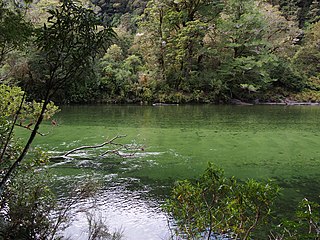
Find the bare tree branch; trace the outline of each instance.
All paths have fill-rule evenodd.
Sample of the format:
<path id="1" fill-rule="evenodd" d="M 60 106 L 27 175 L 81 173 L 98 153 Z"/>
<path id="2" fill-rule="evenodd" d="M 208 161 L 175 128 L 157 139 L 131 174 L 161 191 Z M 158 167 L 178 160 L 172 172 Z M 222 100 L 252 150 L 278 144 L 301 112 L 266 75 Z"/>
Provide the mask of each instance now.
<path id="1" fill-rule="evenodd" d="M 78 151 L 86 149 L 92 149 L 104 147 L 105 145 L 109 145 L 124 146 L 121 144 L 113 142 L 117 139 L 126 137 L 126 135 L 117 135 L 111 139 L 101 144 L 95 145 L 82 146 L 71 150 L 64 154 L 63 157 L 66 157 L 71 154 Z"/>
<path id="2" fill-rule="evenodd" d="M 114 149 L 110 149 L 106 151 L 99 155 L 101 157 L 111 154 L 116 155 L 123 158 L 127 158 L 135 156 L 135 154 L 139 151 L 144 151 L 144 147 L 142 145 L 136 144 L 124 144 L 115 142 L 115 140 L 126 137 L 126 135 L 117 135 L 109 140 L 100 144 L 94 145 L 87 145 L 75 148 L 71 150 L 60 156 L 55 156 L 51 159 L 60 158 L 65 158 L 69 156 L 70 154 L 83 150 L 93 149 L 102 148 L 108 145 L 109 145 L 115 148 Z"/>

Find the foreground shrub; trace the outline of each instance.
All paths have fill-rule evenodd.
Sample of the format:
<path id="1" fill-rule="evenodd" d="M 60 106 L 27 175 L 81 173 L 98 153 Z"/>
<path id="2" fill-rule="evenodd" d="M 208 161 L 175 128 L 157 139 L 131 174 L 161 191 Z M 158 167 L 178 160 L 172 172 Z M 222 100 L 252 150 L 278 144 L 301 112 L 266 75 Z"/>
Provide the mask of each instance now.
<path id="1" fill-rule="evenodd" d="M 245 182 L 239 182 L 234 178 L 226 178 L 222 170 L 211 165 L 209 166 L 198 180 L 193 182 L 186 180 L 178 182 L 173 189 L 171 198 L 166 205 L 166 209 L 177 222 L 176 234 L 188 239 L 211 239 L 215 236 L 222 236 L 234 239 L 249 239 L 258 226 L 267 222 L 272 212 L 272 208 L 279 192 L 279 187 L 270 182 L 265 183 L 261 183 L 254 180 L 248 180 Z"/>

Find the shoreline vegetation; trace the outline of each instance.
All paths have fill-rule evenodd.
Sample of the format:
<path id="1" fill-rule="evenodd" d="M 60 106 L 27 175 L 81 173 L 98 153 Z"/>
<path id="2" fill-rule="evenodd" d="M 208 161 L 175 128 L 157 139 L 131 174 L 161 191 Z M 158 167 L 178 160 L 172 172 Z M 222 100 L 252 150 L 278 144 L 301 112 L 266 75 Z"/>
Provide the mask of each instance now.
<path id="1" fill-rule="evenodd" d="M 320 106 L 320 102 L 315 102 L 307 101 L 309 102 L 295 101 L 289 101 L 289 100 L 274 102 L 269 101 L 271 102 L 265 101 L 267 102 L 261 102 L 258 100 L 252 102 L 250 101 L 244 101 L 237 99 L 231 99 L 231 100 L 225 103 L 221 103 L 201 102 L 191 102 L 181 103 L 161 102 L 155 102 L 151 103 L 147 102 L 139 102 L 141 103 L 133 102 L 127 102 L 123 103 L 113 102 L 114 103 L 109 102 L 91 103 L 94 104 L 108 104 L 115 105 L 132 104 L 137 105 L 135 104 L 146 105 L 150 105 L 155 107 L 160 106 L 176 106 L 188 104 L 212 104 L 217 105 L 221 104 L 226 105 L 235 105 L 246 106 L 261 105 L 265 105 L 286 106 Z"/>
<path id="2" fill-rule="evenodd" d="M 320 102 L 308 102 L 290 101 L 288 100 L 276 102 L 264 102 L 254 101 L 253 103 L 249 102 L 242 101 L 237 99 L 232 99 L 230 102 L 231 105 L 275 105 L 292 106 L 320 106 Z"/>
<path id="3" fill-rule="evenodd" d="M 290 101 L 288 100 L 276 102 L 261 102 L 258 100 L 257 100 L 253 102 L 242 101 L 238 99 L 231 99 L 230 101 L 225 104 L 232 105 L 275 105 L 294 106 L 320 106 L 320 102 L 308 102 Z M 160 102 L 159 102 L 152 103 L 152 106 L 175 106 L 180 104 L 178 103 L 172 103 Z"/>
<path id="4" fill-rule="evenodd" d="M 61 102 L 60 105 L 69 104 L 113 104 L 117 105 L 128 104 L 138 104 L 142 105 L 163 106 L 169 106 L 185 104 L 215 104 L 220 105 L 218 104 L 235 105 L 273 105 L 302 106 L 316 106 L 320 105 L 320 99 L 312 99 L 290 98 L 280 97 L 277 95 L 269 99 L 262 99 L 264 100 L 256 99 L 245 99 L 231 98 L 224 101 L 211 101 L 207 99 L 194 99 L 190 96 L 181 94 L 176 94 L 179 95 L 179 99 L 172 100 L 172 99 L 168 94 L 168 100 L 164 99 L 164 100 L 155 99 L 153 100 L 149 99 L 148 101 L 139 100 L 137 99 L 133 100 L 125 99 L 127 100 L 113 99 L 108 99 L 84 102 Z"/>

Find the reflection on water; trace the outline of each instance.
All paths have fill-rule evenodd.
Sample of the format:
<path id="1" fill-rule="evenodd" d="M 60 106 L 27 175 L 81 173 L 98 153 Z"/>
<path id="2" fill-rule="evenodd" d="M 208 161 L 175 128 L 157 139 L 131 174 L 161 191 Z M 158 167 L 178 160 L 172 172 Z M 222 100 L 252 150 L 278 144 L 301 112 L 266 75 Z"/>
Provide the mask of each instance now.
<path id="1" fill-rule="evenodd" d="M 56 116 L 59 127 L 53 128 L 50 124 L 42 126 L 42 132 L 52 132 L 45 138 L 38 138 L 35 143 L 47 150 L 62 153 L 79 146 L 99 144 L 117 135 L 127 134 L 127 138 L 119 140 L 123 143 L 135 142 L 144 145 L 145 151 L 132 158 L 127 159 L 113 158 L 97 158 L 95 152 L 75 155 L 71 158 L 56 163 L 54 172 L 59 176 L 73 178 L 91 171 L 105 179 L 105 186 L 98 197 L 96 210 L 108 219 L 111 229 L 123 227 L 127 239 L 165 239 L 168 232 L 166 218 L 160 206 L 163 201 L 169 194 L 169 190 L 175 180 L 198 177 L 207 166 L 208 162 L 212 162 L 225 170 L 227 176 L 233 175 L 241 179 L 254 178 L 260 180 L 274 179 L 283 189 L 282 203 L 280 211 L 293 210 L 298 202 L 304 197 L 318 202 L 320 174 L 320 107 L 254 106 L 218 106 L 210 105 L 153 107 L 149 106 L 121 106 L 99 105 L 97 106 L 67 106 Z M 86 219 L 80 215 L 66 233 L 77 236 L 82 234 Z M 104 176 L 114 176 L 106 180 Z"/>
<path id="2" fill-rule="evenodd" d="M 87 212 L 91 213 L 97 220 L 102 219 L 105 224 L 109 227 L 110 232 L 118 231 L 123 233 L 124 239 L 137 240 L 145 239 L 154 240 L 169 239 L 168 217 L 162 210 L 160 206 L 164 203 L 150 193 L 152 189 L 148 186 L 141 184 L 140 179 L 130 178 L 119 178 L 115 175 L 105 176 L 105 187 L 92 199 L 79 203 L 76 207 L 74 211 L 71 225 L 64 231 L 63 236 L 76 240 L 88 239 L 88 227 Z M 60 178 L 60 181 L 65 181 L 65 178 Z"/>

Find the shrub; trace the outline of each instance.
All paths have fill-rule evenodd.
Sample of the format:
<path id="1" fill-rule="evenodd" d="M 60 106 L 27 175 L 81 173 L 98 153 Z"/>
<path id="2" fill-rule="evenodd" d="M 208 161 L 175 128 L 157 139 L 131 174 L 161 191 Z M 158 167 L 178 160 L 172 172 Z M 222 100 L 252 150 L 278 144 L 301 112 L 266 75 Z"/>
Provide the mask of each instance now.
<path id="1" fill-rule="evenodd" d="M 272 207 L 279 191 L 279 187 L 275 185 L 271 182 L 261 183 L 254 180 L 248 180 L 245 182 L 237 182 L 235 178 L 226 178 L 222 170 L 211 165 L 209 166 L 198 180 L 193 182 L 186 180 L 178 182 L 173 189 L 171 198 L 167 202 L 165 208 L 172 216 L 176 221 L 177 224 L 176 235 L 185 235 L 189 239 L 210 239 L 214 236 L 223 236 L 235 239 L 249 239 L 257 227 L 262 223 L 266 223 L 272 211 Z"/>

